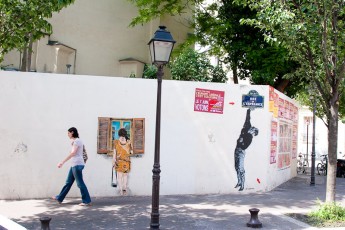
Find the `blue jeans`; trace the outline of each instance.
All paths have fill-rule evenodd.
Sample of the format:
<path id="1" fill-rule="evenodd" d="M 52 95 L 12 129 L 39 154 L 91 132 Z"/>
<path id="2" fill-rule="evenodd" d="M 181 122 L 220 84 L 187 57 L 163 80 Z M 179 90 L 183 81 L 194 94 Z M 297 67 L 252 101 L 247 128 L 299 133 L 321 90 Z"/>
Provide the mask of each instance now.
<path id="1" fill-rule="evenodd" d="M 83 180 L 82 169 L 83 171 L 84 167 L 83 165 L 76 165 L 78 166 L 71 167 L 67 177 L 65 186 L 62 189 L 59 195 L 56 196 L 56 199 L 61 202 L 63 201 L 65 197 L 68 193 L 74 182 L 76 179 L 77 186 L 79 187 L 82 197 L 82 202 L 87 204 L 91 202 L 91 199 L 87 188 Z"/>

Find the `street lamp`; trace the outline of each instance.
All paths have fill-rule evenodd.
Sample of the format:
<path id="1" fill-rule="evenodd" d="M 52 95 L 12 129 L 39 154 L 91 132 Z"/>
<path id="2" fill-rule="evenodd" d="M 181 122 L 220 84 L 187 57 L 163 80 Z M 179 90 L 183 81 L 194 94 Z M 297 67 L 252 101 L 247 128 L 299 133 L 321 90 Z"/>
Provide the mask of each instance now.
<path id="1" fill-rule="evenodd" d="M 148 44 L 150 48 L 151 62 L 158 67 L 157 76 L 157 80 L 158 84 L 157 89 L 157 96 L 156 119 L 155 142 L 154 163 L 152 173 L 153 171 L 152 196 L 152 207 L 150 227 L 152 229 L 159 229 L 159 196 L 160 174 L 160 131 L 161 109 L 161 87 L 163 74 L 163 66 L 169 62 L 170 56 L 175 42 L 177 42 L 173 40 L 171 33 L 167 31 L 165 26 L 159 26 L 159 29 L 155 33 L 153 37 Z"/>
<path id="2" fill-rule="evenodd" d="M 316 104 L 316 100 L 315 96 L 312 97 L 313 101 L 313 126 L 312 143 L 312 152 L 311 156 L 312 156 L 311 174 L 311 179 L 310 184 L 311 186 L 315 186 L 315 118 Z"/>

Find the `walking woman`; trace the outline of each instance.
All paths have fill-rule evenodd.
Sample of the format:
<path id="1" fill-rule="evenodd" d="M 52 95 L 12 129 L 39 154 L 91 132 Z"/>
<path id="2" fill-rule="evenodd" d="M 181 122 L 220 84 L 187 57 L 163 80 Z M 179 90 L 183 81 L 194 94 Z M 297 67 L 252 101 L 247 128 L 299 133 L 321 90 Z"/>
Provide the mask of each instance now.
<path id="1" fill-rule="evenodd" d="M 123 128 L 121 128 L 118 132 L 119 140 L 115 140 L 114 143 L 114 150 L 113 159 L 112 163 L 115 168 L 117 175 L 118 183 L 121 195 L 127 195 L 128 174 L 130 170 L 130 164 L 131 166 L 130 158 L 130 154 L 134 153 L 133 152 L 132 149 L 132 145 L 127 135 L 127 131 Z"/>
<path id="2" fill-rule="evenodd" d="M 80 190 L 82 198 L 82 203 L 78 204 L 81 206 L 91 206 L 91 199 L 87 188 L 83 180 L 83 176 L 82 171 L 85 165 L 83 157 L 83 150 L 84 146 L 82 141 L 79 139 L 79 135 L 77 129 L 73 127 L 68 130 L 68 136 L 71 140 L 72 147 L 71 151 L 65 159 L 57 165 L 59 169 L 69 160 L 71 160 L 71 166 L 67 177 L 66 182 L 59 195 L 51 197 L 52 199 L 57 201 L 58 203 L 62 203 L 65 197 L 68 193 L 75 180 Z"/>

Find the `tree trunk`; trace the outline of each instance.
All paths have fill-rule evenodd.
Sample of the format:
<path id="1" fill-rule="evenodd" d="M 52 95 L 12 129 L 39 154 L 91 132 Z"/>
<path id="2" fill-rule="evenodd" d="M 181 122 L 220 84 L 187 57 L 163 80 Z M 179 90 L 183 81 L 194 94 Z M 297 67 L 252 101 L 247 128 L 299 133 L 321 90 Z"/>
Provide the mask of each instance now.
<path id="1" fill-rule="evenodd" d="M 27 71 L 30 71 L 31 69 L 32 53 L 32 48 L 33 44 L 32 37 L 30 34 L 29 46 L 28 49 L 27 64 Z"/>
<path id="2" fill-rule="evenodd" d="M 238 67 L 234 66 L 232 67 L 233 77 L 234 84 L 238 84 L 238 77 L 237 68 Z"/>
<path id="3" fill-rule="evenodd" d="M 20 71 L 25 72 L 27 72 L 26 68 L 27 66 L 27 53 L 28 49 L 26 46 L 23 50 L 23 51 L 22 55 L 23 53 L 22 59 Z"/>
<path id="4" fill-rule="evenodd" d="M 276 88 L 278 91 L 284 93 L 286 88 L 288 85 L 290 81 L 287 79 L 281 79 L 277 85 Z"/>
<path id="5" fill-rule="evenodd" d="M 27 45 L 23 50 L 22 64 L 20 69 L 22 72 L 26 72 L 30 71 L 31 66 L 32 48 L 33 45 L 32 36 L 31 34 L 28 34 L 29 41 Z"/>
<path id="6" fill-rule="evenodd" d="M 336 180 L 337 158 L 337 151 L 338 129 L 338 114 L 339 106 L 336 101 L 330 108 L 330 114 L 328 117 L 328 158 L 327 173 L 326 196 L 326 202 L 331 203 L 331 202 L 335 202 L 335 194 Z"/>

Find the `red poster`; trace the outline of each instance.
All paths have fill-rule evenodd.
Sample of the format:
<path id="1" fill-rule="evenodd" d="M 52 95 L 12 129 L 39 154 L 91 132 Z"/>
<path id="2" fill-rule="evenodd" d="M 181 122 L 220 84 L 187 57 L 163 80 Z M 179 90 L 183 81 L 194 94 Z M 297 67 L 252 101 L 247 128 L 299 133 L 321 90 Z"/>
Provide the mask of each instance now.
<path id="1" fill-rule="evenodd" d="M 275 97 L 275 96 L 274 93 L 275 95 L 274 88 L 270 86 L 269 86 L 269 99 L 270 101 L 274 101 Z"/>
<path id="2" fill-rule="evenodd" d="M 293 114 L 294 110 L 294 106 L 292 102 L 290 102 L 289 113 L 289 120 L 293 120 L 294 112 Z"/>
<path id="3" fill-rule="evenodd" d="M 280 98 L 279 99 L 279 106 L 278 117 L 284 117 L 285 113 L 285 106 L 284 99 Z"/>
<path id="4" fill-rule="evenodd" d="M 277 122 L 273 121 L 271 123 L 271 147 L 270 160 L 270 164 L 276 163 L 277 146 Z"/>
<path id="5" fill-rule="evenodd" d="M 194 111 L 205 112 L 223 114 L 224 98 L 224 91 L 219 91 L 211 90 L 196 88 L 195 95 Z"/>
<path id="6" fill-rule="evenodd" d="M 292 159 L 295 159 L 297 156 L 297 149 L 298 133 L 298 126 L 296 122 L 294 125 L 293 123 L 292 134 Z"/>
<path id="7" fill-rule="evenodd" d="M 286 99 L 284 102 L 284 113 L 283 117 L 286 119 L 289 119 L 289 110 L 290 104 Z"/>
<path id="8" fill-rule="evenodd" d="M 298 107 L 296 106 L 294 106 L 294 119 L 292 120 L 297 121 L 298 121 Z"/>
<path id="9" fill-rule="evenodd" d="M 290 154 L 279 154 L 278 157 L 278 169 L 282 169 L 286 168 L 290 166 Z"/>

